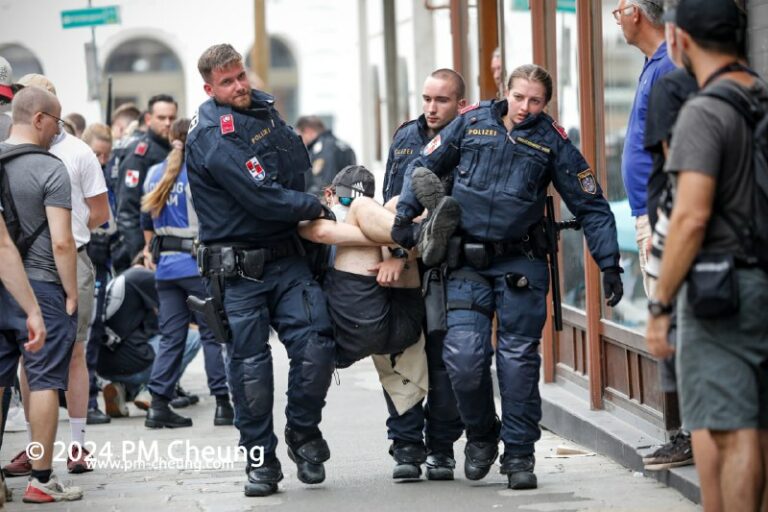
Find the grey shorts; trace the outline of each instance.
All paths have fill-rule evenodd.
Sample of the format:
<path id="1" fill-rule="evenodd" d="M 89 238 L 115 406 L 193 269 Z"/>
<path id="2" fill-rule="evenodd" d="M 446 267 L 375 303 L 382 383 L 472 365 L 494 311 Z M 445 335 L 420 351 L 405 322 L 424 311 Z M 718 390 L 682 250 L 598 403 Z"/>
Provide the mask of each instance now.
<path id="1" fill-rule="evenodd" d="M 738 269 L 740 304 L 739 313 L 731 317 L 714 319 L 701 319 L 694 317 L 687 303 L 685 285 L 678 294 L 678 344 L 676 361 L 683 426 L 689 430 L 707 429 L 714 430 L 729 430 L 753 428 L 768 429 L 768 322 L 765 317 L 768 306 L 768 274 L 758 269 Z"/>
<path id="2" fill-rule="evenodd" d="M 78 294 L 77 330 L 75 340 L 79 342 L 87 340 L 89 327 L 91 323 L 93 313 L 94 299 L 95 274 L 92 263 L 87 254 L 87 250 L 82 250 L 77 252 L 77 272 Z"/>

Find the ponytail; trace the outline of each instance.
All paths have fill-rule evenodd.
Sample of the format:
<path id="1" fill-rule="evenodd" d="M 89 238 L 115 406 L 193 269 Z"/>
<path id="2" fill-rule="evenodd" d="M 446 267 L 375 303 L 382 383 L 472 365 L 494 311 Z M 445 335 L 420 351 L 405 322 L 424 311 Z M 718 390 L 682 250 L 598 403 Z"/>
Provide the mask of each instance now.
<path id="1" fill-rule="evenodd" d="M 165 205 L 184 164 L 186 138 L 190 123 L 190 119 L 182 118 L 175 121 L 171 127 L 169 137 L 171 139 L 172 149 L 167 158 L 167 165 L 163 175 L 155 189 L 143 196 L 141 203 L 141 207 L 142 211 L 149 212 L 153 218 L 158 217 L 162 211 Z"/>

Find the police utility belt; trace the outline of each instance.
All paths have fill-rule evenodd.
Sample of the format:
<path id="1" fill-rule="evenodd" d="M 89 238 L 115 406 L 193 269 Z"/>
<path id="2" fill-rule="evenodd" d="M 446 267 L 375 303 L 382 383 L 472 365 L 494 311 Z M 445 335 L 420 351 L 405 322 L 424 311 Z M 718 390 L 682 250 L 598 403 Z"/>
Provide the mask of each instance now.
<path id="1" fill-rule="evenodd" d="M 194 238 L 185 238 L 167 235 L 154 235 L 150 242 L 150 250 L 154 261 L 158 262 L 162 252 L 180 252 L 189 254 L 195 256 L 199 244 Z"/>
<path id="2" fill-rule="evenodd" d="M 305 252 L 298 239 L 289 239 L 271 243 L 268 247 L 258 247 L 235 244 L 228 244 L 201 246 L 197 251 L 197 263 L 203 276 L 218 276 L 226 278 L 237 277 L 258 281 L 262 278 L 265 264 L 288 257 L 297 255 L 304 256 Z"/>
<path id="3" fill-rule="evenodd" d="M 546 246 L 542 245 L 535 232 L 535 228 L 520 240 L 511 240 L 491 242 L 474 240 L 469 238 L 459 237 L 452 237 L 449 241 L 446 259 L 447 269 L 452 270 L 466 265 L 478 270 L 484 270 L 490 267 L 495 259 L 513 256 L 525 256 L 530 260 L 546 258 Z"/>

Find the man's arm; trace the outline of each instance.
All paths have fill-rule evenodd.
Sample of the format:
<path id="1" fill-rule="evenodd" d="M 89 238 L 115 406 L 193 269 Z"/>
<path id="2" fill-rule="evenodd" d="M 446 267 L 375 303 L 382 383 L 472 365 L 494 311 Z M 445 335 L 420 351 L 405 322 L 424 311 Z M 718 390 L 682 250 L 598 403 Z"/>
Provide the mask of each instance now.
<path id="1" fill-rule="evenodd" d="M 85 199 L 89 209 L 89 215 L 88 226 L 89 230 L 97 228 L 109 220 L 109 206 L 107 192 L 105 192 L 92 197 L 86 197 Z"/>
<path id="2" fill-rule="evenodd" d="M 5 287 L 27 315 L 28 339 L 24 349 L 34 353 L 43 346 L 46 336 L 46 330 L 39 305 L 28 281 L 21 258 L 15 246 L 8 233 L 4 222 L 0 218 L 0 280 Z"/>
<path id="3" fill-rule="evenodd" d="M 371 247 L 382 245 L 368 239 L 357 226 L 344 223 L 338 223 L 330 220 L 318 219 L 317 220 L 300 223 L 298 229 L 299 236 L 313 242 L 326 245 Z"/>
<path id="4" fill-rule="evenodd" d="M 63 287 L 66 295 L 66 308 L 67 314 L 71 315 L 76 311 L 78 295 L 76 268 L 76 247 L 71 227 L 71 211 L 67 209 L 53 206 L 46 206 L 45 209 L 50 231 L 54 260 Z"/>

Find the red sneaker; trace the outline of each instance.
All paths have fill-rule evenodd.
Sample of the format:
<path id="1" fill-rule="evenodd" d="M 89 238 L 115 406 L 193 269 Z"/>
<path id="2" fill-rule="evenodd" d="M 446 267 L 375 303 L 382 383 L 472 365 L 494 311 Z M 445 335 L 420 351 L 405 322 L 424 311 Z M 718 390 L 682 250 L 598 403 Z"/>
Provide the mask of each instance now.
<path id="1" fill-rule="evenodd" d="M 46 503 L 62 501 L 73 501 L 82 499 L 83 493 L 79 487 L 65 487 L 60 484 L 56 476 L 52 474 L 48 482 L 44 483 L 39 482 L 36 478 L 31 478 L 24 492 L 23 501 L 26 503 Z"/>
<path id="2" fill-rule="evenodd" d="M 3 467 L 4 474 L 9 477 L 18 476 L 26 476 L 31 474 L 32 467 L 31 462 L 25 450 L 23 450 L 11 459 L 11 462 Z"/>
<path id="3" fill-rule="evenodd" d="M 73 446 L 67 458 L 67 468 L 69 473 L 78 474 L 94 470 L 93 465 L 89 457 L 90 452 L 81 446 L 79 450 Z"/>

